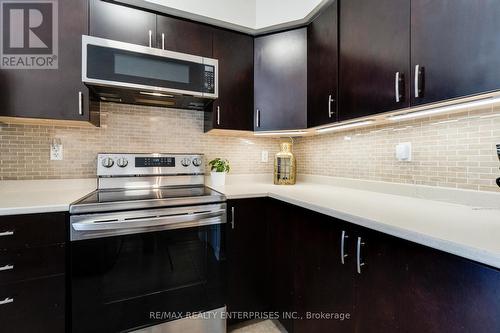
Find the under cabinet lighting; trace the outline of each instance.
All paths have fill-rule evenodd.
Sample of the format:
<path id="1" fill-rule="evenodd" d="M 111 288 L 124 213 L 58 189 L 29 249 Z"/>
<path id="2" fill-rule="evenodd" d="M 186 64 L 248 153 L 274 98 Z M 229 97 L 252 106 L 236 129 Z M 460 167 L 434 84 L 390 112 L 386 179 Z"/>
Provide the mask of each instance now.
<path id="1" fill-rule="evenodd" d="M 143 95 L 153 96 L 158 97 L 166 97 L 171 98 L 175 97 L 173 95 L 165 94 L 157 92 L 148 92 L 140 91 L 139 93 Z"/>
<path id="2" fill-rule="evenodd" d="M 321 128 L 316 130 L 317 133 L 322 133 L 334 131 L 338 131 L 339 130 L 353 128 L 367 125 L 371 124 L 375 122 L 374 120 L 365 120 L 367 121 L 362 121 L 349 123 L 340 125 L 332 126 Z"/>
<path id="3" fill-rule="evenodd" d="M 257 132 L 253 134 L 256 136 L 297 136 L 301 136 L 307 134 L 307 132 L 303 131 L 287 131 L 285 132 Z"/>
<path id="4" fill-rule="evenodd" d="M 395 121 L 410 119 L 439 114 L 448 112 L 453 111 L 466 109 L 476 107 L 490 105 L 500 102 L 500 97 L 489 97 L 491 98 L 482 99 L 463 103 L 452 105 L 428 109 L 407 113 L 396 115 L 388 116 L 387 119 Z"/>

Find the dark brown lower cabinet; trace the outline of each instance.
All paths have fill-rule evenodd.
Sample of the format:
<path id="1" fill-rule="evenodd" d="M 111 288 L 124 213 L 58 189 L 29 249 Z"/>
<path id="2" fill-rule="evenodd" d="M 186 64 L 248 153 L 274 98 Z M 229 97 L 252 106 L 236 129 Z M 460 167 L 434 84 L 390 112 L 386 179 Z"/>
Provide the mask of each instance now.
<path id="1" fill-rule="evenodd" d="M 238 277 L 245 273 L 253 276 L 240 279 L 240 289 L 233 289 L 232 302 L 254 304 L 255 295 L 265 290 L 270 295 L 259 299 L 268 302 L 268 310 L 279 313 L 280 321 L 288 332 L 313 332 L 317 333 L 342 332 L 500 332 L 500 271 L 475 262 L 362 227 L 274 199 L 244 199 L 231 201 L 244 215 L 239 219 L 246 220 L 246 227 L 233 234 L 232 241 L 242 250 L 231 254 L 233 263 L 229 270 L 240 270 Z M 247 260 L 253 254 L 258 260 Z M 236 272 L 230 272 L 228 277 L 233 278 Z M 260 304 L 259 309 L 266 309 L 265 304 Z M 249 297 L 245 301 L 237 297 Z"/>
<path id="2" fill-rule="evenodd" d="M 267 273 L 268 275 L 270 310 L 278 315 L 280 321 L 289 333 L 294 332 L 294 313 L 296 312 L 294 280 L 297 249 L 294 248 L 297 223 L 301 218 L 297 214 L 296 207 L 278 200 L 270 199 L 267 203 L 268 243 L 268 250 Z"/>
<path id="3" fill-rule="evenodd" d="M 408 274 L 405 284 L 406 293 L 402 296 L 404 303 L 401 316 L 403 332 L 426 332 L 430 333 L 439 332 L 500 332 L 500 271 L 466 259 L 420 245 L 407 242 L 405 255 L 408 265 Z"/>
<path id="4" fill-rule="evenodd" d="M 0 286 L 0 302 L 5 303 L 0 306 L 0 314 L 1 332 L 7 332 L 27 333 L 40 332 L 61 333 L 65 332 L 65 275 L 32 280 Z"/>
<path id="5" fill-rule="evenodd" d="M 296 295 L 296 309 L 302 319 L 294 322 L 294 332 L 351 332 L 354 326 L 351 318 L 354 308 L 354 289 L 353 268 L 350 264 L 354 258 L 346 253 L 351 240 L 347 233 L 345 223 L 315 212 L 295 208 L 295 216 L 301 216 L 301 220 L 298 224 L 294 248 L 296 249 L 295 291 Z M 346 256 L 342 262 L 341 253 L 342 244 L 344 246 Z M 346 236 L 343 244 L 341 239 L 342 234 Z M 327 318 L 323 315 L 333 316 L 333 318 Z"/>
<path id="6" fill-rule="evenodd" d="M 230 313 L 241 312 L 251 312 L 264 311 L 268 309 L 268 292 L 267 288 L 270 284 L 266 275 L 266 261 L 268 257 L 266 246 L 267 225 L 266 220 L 263 216 L 263 210 L 266 203 L 264 197 L 255 199 L 233 200 L 228 201 L 229 220 L 226 231 L 226 248 L 228 269 L 227 280 L 228 291 L 227 298 L 227 309 Z M 230 323 L 241 321 L 246 318 L 231 318 Z"/>
<path id="7" fill-rule="evenodd" d="M 66 322 L 65 312 L 66 294 L 66 247 L 67 215 L 63 213 L 45 213 L 39 214 L 0 216 L 0 332 L 14 332 L 25 333 L 40 332 L 61 333 L 65 332 Z"/>
<path id="8" fill-rule="evenodd" d="M 354 309 L 352 315 L 352 321 L 354 325 L 354 332 L 400 332 L 402 326 L 401 319 L 401 310 L 404 305 L 404 294 L 407 288 L 405 282 L 407 274 L 405 262 L 400 250 L 404 248 L 404 242 L 393 237 L 355 226 L 350 232 L 352 236 L 350 244 L 350 252 L 352 269 L 352 276 L 354 280 Z"/>

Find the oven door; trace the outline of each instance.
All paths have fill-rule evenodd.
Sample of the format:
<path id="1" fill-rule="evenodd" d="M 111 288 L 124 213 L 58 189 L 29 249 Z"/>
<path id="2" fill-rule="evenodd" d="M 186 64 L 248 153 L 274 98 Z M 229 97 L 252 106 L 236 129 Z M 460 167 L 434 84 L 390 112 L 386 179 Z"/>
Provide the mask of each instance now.
<path id="1" fill-rule="evenodd" d="M 89 216 L 72 216 L 72 227 L 78 223 L 85 223 L 76 226 L 82 232 L 92 232 L 92 236 L 71 241 L 71 274 L 72 332 L 117 332 L 130 331 L 185 317 L 188 313 L 203 312 L 225 306 L 225 233 L 224 228 L 226 220 L 225 204 L 181 208 L 172 208 L 119 213 L 125 218 L 119 220 L 124 224 L 133 223 L 121 229 L 112 219 L 99 220 L 100 213 L 94 216 L 94 224 L 89 220 Z M 213 211 L 215 216 L 206 217 L 208 211 Z M 99 237 L 96 232 L 103 232 L 104 237 Z M 202 214 L 199 219 L 193 218 L 196 214 Z M 141 214 L 150 217 L 141 218 L 136 215 Z M 184 209 L 186 213 L 180 213 L 178 209 Z"/>
<path id="2" fill-rule="evenodd" d="M 210 98 L 217 98 L 217 74 L 218 60 L 153 48 L 89 36 L 82 36 L 82 81 L 87 84 L 138 90 L 147 93 L 151 91 Z"/>

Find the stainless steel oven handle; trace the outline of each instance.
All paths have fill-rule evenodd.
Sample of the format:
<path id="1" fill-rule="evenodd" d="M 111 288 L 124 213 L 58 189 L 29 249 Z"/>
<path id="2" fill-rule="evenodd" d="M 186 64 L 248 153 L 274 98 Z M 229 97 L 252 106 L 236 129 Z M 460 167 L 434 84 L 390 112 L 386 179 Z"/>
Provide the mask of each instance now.
<path id="1" fill-rule="evenodd" d="M 75 230 L 80 231 L 89 231 L 108 230 L 127 229 L 136 228 L 155 227 L 183 223 L 212 218 L 221 217 L 226 213 L 226 209 L 222 209 L 213 211 L 200 213 L 193 213 L 181 215 L 151 217 L 140 219 L 136 219 L 128 221 L 127 220 L 107 222 L 101 222 L 98 220 L 89 220 L 82 222 L 73 223 L 72 225 Z"/>

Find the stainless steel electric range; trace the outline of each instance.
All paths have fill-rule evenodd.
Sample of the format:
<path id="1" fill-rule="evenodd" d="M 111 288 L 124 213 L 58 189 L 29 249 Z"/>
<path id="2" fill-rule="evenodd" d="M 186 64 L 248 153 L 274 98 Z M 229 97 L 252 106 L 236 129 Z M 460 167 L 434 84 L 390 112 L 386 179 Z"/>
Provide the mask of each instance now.
<path id="1" fill-rule="evenodd" d="M 191 332 L 225 332 L 225 245 L 226 199 L 223 195 L 204 186 L 204 164 L 203 155 L 172 154 L 98 154 L 97 164 L 98 189 L 70 206 L 71 318 L 72 332 Z M 195 319 L 188 315 L 198 313 Z"/>

